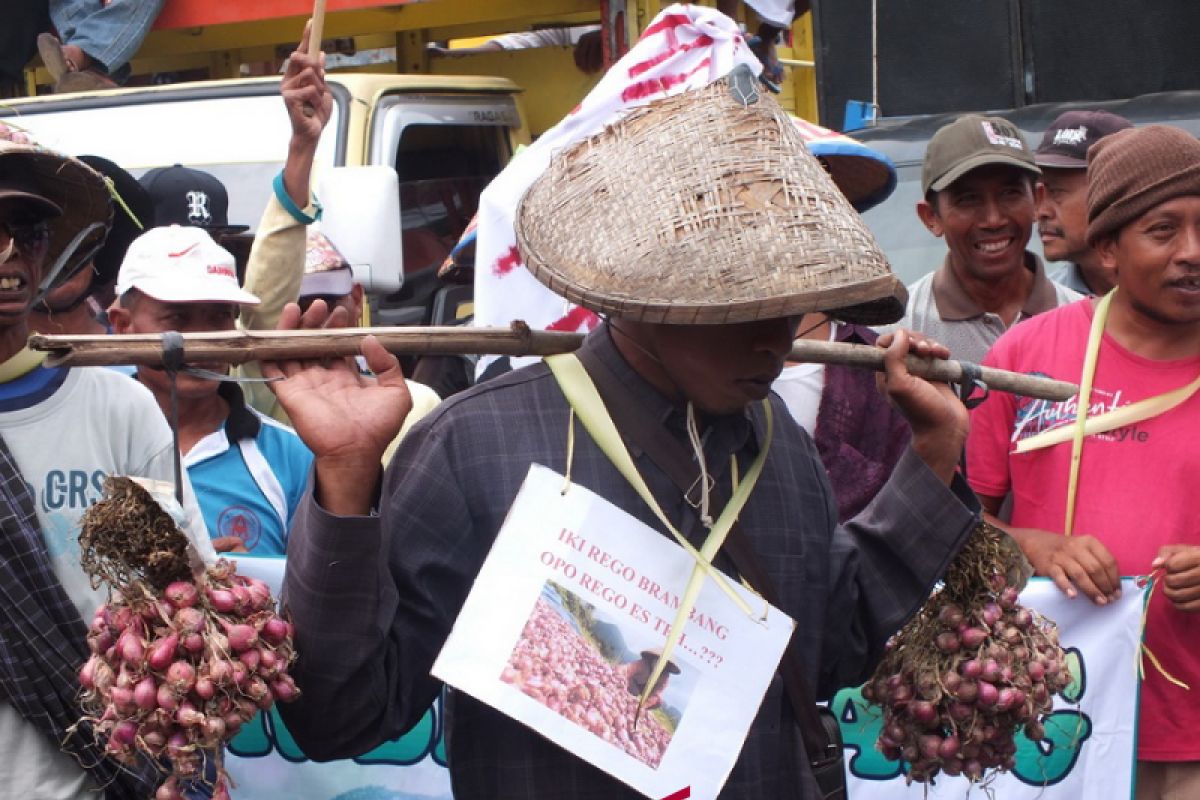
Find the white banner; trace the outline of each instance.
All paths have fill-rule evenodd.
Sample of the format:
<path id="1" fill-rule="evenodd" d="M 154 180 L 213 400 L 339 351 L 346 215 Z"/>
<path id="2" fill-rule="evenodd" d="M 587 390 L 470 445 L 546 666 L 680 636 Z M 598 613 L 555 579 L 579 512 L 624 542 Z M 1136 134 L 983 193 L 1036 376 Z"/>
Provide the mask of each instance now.
<path id="1" fill-rule="evenodd" d="M 1074 682 L 1055 699 L 1055 708 L 1045 721 L 1045 740 L 1036 743 L 1018 731 L 1015 770 L 998 776 L 989 785 L 988 795 L 1001 800 L 1127 800 L 1132 797 L 1138 687 L 1134 661 L 1140 641 L 1140 618 L 1146 592 L 1125 578 L 1120 600 L 1099 608 L 1085 598 L 1067 599 L 1048 579 L 1034 578 L 1021 596 L 1021 603 L 1058 623 L 1061 644 L 1067 651 Z M 882 726 L 880 708 L 865 703 L 858 688 L 839 691 L 831 706 L 840 721 L 846 747 L 849 796 L 855 800 L 917 800 L 967 797 L 970 786 L 965 778 L 936 777 L 934 785 L 905 784 L 903 763 L 886 760 L 874 745 Z"/>
<path id="2" fill-rule="evenodd" d="M 453 800 L 443 744 L 442 705 L 440 698 L 415 728 L 404 735 L 356 758 L 324 763 L 310 762 L 288 732 L 276 710 L 257 716 L 241 730 L 227 748 L 226 766 L 236 786 L 231 795 L 237 799 L 286 798 L 293 800 Z M 278 599 L 285 569 L 285 558 L 240 556 L 233 558 L 240 573 L 267 581 Z"/>
<path id="3" fill-rule="evenodd" d="M 651 798 L 667 797 L 689 787 L 692 800 L 714 800 L 729 775 L 794 626 L 791 619 L 732 581 L 727 582 L 753 610 L 746 614 L 710 579 L 706 579 L 667 667 L 638 715 L 638 701 L 666 639 L 695 563 L 680 546 L 598 495 L 574 483 L 564 492 L 564 477 L 544 467 L 533 464 L 432 670 L 436 677 L 494 707 Z"/>

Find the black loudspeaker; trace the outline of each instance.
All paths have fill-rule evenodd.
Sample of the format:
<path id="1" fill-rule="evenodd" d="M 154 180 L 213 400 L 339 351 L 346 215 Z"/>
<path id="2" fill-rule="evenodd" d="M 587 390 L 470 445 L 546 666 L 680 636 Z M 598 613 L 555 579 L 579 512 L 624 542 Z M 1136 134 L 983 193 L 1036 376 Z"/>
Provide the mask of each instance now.
<path id="1" fill-rule="evenodd" d="M 874 0 L 878 10 L 878 100 L 883 117 L 966 111 L 997 110 L 1044 102 L 1120 99 L 1153 92 L 1200 88 L 1200 60 L 1195 55 L 1194 39 L 1200 27 L 1200 2 L 1191 0 Z M 822 124 L 841 129 L 847 100 L 872 100 L 872 0 L 813 0 L 819 106 Z"/>
<path id="2" fill-rule="evenodd" d="M 1119 0 L 1022 0 L 1024 42 L 1032 68 L 1033 96 L 1029 102 L 1121 99 L 1147 93 L 1200 88 L 1200 60 L 1196 55 L 1195 39 L 1200 26 L 1200 4 L 1192 0 L 1139 0 L 1133 3 Z"/>
<path id="3" fill-rule="evenodd" d="M 1021 25 L 1017 0 L 875 0 L 878 14 L 878 100 L 882 115 L 890 117 L 950 111 L 974 111 L 1011 107 L 1019 103 L 1024 93 L 1020 39 Z M 815 39 L 818 44 L 817 67 L 819 106 L 823 124 L 841 128 L 846 100 L 871 101 L 872 93 L 871 0 L 813 0 Z"/>

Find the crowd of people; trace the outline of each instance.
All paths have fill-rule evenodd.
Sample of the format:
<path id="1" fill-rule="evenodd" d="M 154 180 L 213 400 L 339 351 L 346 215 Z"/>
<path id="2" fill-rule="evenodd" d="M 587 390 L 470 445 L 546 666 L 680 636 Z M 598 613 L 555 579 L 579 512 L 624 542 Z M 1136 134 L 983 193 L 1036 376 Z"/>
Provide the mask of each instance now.
<path id="1" fill-rule="evenodd" d="M 762 458 L 762 472 L 738 521 L 773 585 L 757 586 L 797 622 L 791 646 L 818 700 L 867 676 L 888 637 L 918 608 L 981 516 L 1010 533 L 1039 575 L 1101 607 L 1120 595 L 1122 575 L 1156 574 L 1162 587 L 1148 606 L 1147 643 L 1182 682 L 1200 686 L 1200 664 L 1190 646 L 1200 627 L 1200 542 L 1183 503 L 1194 462 L 1188 423 L 1200 400 L 1190 394 L 1114 429 L 1096 430 L 1072 446 L 1075 422 L 1189 386 L 1200 372 L 1200 141 L 1175 127 L 1133 125 L 1105 112 L 1066 112 L 1033 150 L 1008 120 L 969 113 L 941 129 L 928 144 L 914 223 L 947 243 L 945 260 L 904 292 L 845 195 L 795 135 L 706 142 L 694 150 L 761 148 L 749 179 L 708 163 L 694 165 L 721 212 L 677 235 L 720 245 L 740 272 L 734 281 L 678 257 L 674 241 L 626 266 L 642 278 L 616 285 L 594 267 L 612 261 L 617 231 L 587 239 L 565 264 L 548 257 L 575 217 L 600 219 L 586 194 L 570 195 L 521 242 L 526 262 L 552 274 L 545 281 L 604 318 L 578 354 L 609 408 L 638 409 L 683 453 L 697 479 L 682 493 L 669 466 L 625 429 L 641 476 L 683 534 L 699 543 L 711 525 L 710 492 Z M 9 797 L 146 797 L 140 778 L 116 769 L 85 734 L 71 734 L 85 626 L 101 597 L 80 570 L 77 524 L 108 474 L 125 474 L 181 485 L 181 517 L 203 559 L 225 551 L 287 556 L 286 600 L 296 628 L 300 701 L 281 710 L 295 738 L 314 759 L 356 756 L 416 725 L 442 687 L 429 671 L 532 463 L 559 470 L 653 528 L 658 520 L 593 439 L 575 428 L 575 410 L 545 364 L 512 371 L 446 399 L 404 376 L 396 359 L 369 337 L 358 359 L 131 369 L 49 367 L 25 344 L 28 333 L 147 333 L 340 327 L 360 318 L 364 295 L 336 244 L 319 232 L 321 210 L 309 190 L 316 147 L 333 105 L 321 62 L 301 45 L 289 60 L 280 90 L 292 125 L 284 165 L 253 237 L 227 219 L 225 189 L 210 175 L 179 165 L 136 178 L 105 159 L 48 152 L 15 128 L 0 127 L 0 578 L 0 785 Z M 629 788 L 487 705 L 454 692 L 446 725 L 455 796 L 580 800 L 634 797 Z M 1198 707 L 1178 685 L 1150 670 L 1141 688 L 1138 800 L 1200 796 L 1200 748 L 1189 734 Z M 773 800 L 819 796 L 780 677 L 768 689 L 722 797 Z M 1085 395 L 1059 403 L 994 393 L 970 413 L 952 389 L 909 374 L 908 354 L 963 360 L 1083 384 Z M 67 79 L 107 81 L 129 55 L 89 49 L 78 26 L 57 23 L 64 39 L 42 39 L 43 57 Z M 721 89 L 687 93 L 671 110 L 743 130 L 777 130 L 779 119 Z M 786 363 L 797 337 L 875 344 L 885 350 L 885 373 Z M 589 139 L 598 154 L 652 146 L 661 115 Z M 762 200 L 765 237 L 746 233 L 743 190 Z M 648 228 L 653 222 L 634 196 L 615 196 L 615 207 Z M 675 287 L 667 300 L 623 292 L 659 282 Z M 1028 248 L 1035 225 L 1053 272 Z M 1057 431 L 1059 438 L 1022 451 L 1021 442 Z M 518 222 L 539 211 L 527 198 Z M 718 567 L 738 571 L 722 552 Z"/>

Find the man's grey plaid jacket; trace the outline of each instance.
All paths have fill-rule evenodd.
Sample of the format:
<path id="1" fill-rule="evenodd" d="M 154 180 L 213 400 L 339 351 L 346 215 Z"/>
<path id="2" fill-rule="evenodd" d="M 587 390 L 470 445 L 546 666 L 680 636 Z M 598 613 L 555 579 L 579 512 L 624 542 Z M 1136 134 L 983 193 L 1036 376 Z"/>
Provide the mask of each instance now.
<path id="1" fill-rule="evenodd" d="M 446 402 L 414 428 L 399 449 L 384 479 L 378 517 L 333 518 L 309 497 L 298 512 L 290 538 L 284 596 L 296 623 L 299 658 L 294 674 L 304 693 L 299 702 L 279 706 L 289 729 L 309 756 L 322 760 L 361 754 L 419 722 L 442 686 L 428 674 L 531 462 L 564 471 L 569 408 L 548 368 L 540 364 L 482 384 Z M 775 432 L 764 471 L 739 519 L 798 628 L 792 641 L 807 668 L 807 678 L 823 697 L 862 680 L 876 662 L 885 641 L 921 603 L 977 520 L 977 505 L 961 480 L 948 490 L 911 450 L 902 457 L 890 482 L 859 516 L 839 528 L 831 490 L 811 439 L 793 423 L 783 403 L 773 395 Z M 447 701 L 446 742 L 456 800 L 634 800 L 639 794 L 473 698 L 451 691 Z M 723 794 L 728 800 L 796 800 L 816 797 L 816 787 L 803 760 L 779 677 L 769 689 Z M 654 516 L 581 427 L 577 429 L 571 478 L 658 530 Z M 703 439 L 715 480 L 728 482 L 730 454 L 736 454 L 743 475 L 764 436 L 764 414 L 757 404 L 744 414 L 715 419 Z M 683 438 L 683 414 L 646 383 L 621 357 L 603 326 L 586 343 L 627 385 L 629 402 L 646 404 Z M 661 505 L 687 536 L 699 536 L 700 520 L 672 482 L 643 453 L 631 448 L 639 469 Z"/>

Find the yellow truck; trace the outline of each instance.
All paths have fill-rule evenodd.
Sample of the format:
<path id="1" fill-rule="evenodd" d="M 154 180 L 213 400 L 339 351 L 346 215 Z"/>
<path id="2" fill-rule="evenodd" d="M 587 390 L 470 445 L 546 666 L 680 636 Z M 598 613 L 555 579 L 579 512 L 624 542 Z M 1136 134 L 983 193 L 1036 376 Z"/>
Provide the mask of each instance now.
<path id="1" fill-rule="evenodd" d="M 320 144 L 315 171 L 316 193 L 325 209 L 322 228 L 347 256 L 371 298 L 377 324 L 417 324 L 428 322 L 438 267 L 475 212 L 480 190 L 501 170 L 519 144 L 528 141 L 516 85 L 504 78 L 419 75 L 338 73 L 329 76 L 335 110 Z M 181 164 L 207 171 L 222 181 L 230 193 L 229 222 L 255 226 L 286 155 L 290 129 L 276 78 L 251 78 L 103 91 L 92 94 L 49 96 L 10 101 L 0 107 L 0 120 L 26 129 L 42 144 L 67 153 L 100 155 L 139 175 L 152 168 Z"/>

